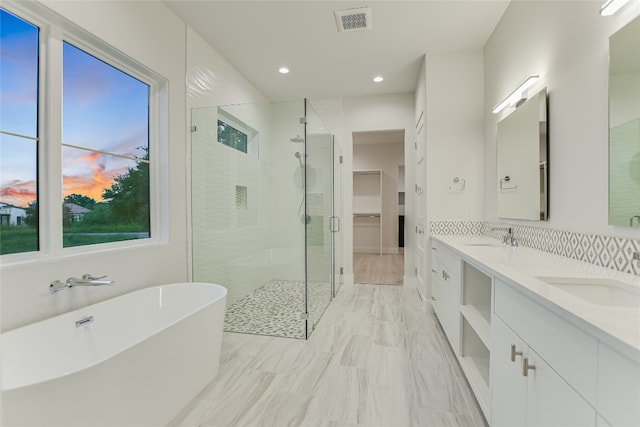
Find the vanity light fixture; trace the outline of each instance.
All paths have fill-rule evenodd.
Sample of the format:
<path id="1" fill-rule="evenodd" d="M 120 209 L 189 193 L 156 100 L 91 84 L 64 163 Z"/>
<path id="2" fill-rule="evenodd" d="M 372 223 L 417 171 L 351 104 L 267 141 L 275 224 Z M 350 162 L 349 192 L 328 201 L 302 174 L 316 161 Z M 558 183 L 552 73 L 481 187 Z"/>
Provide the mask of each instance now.
<path id="1" fill-rule="evenodd" d="M 527 90 L 539 79 L 539 75 L 530 75 L 512 92 L 503 100 L 493 108 L 492 113 L 496 114 L 498 113 L 508 106 L 512 106 L 516 105 L 521 101 L 526 100 L 527 94 Z"/>
<path id="2" fill-rule="evenodd" d="M 602 6 L 600 10 L 600 16 L 610 16 L 614 14 L 628 2 L 628 0 L 607 0 Z"/>
<path id="3" fill-rule="evenodd" d="M 381 76 L 377 76 L 373 78 L 373 81 L 377 83 L 381 82 L 385 79 Z"/>
<path id="4" fill-rule="evenodd" d="M 278 73 L 284 74 L 288 74 L 290 70 L 286 67 L 282 66 L 284 67 L 280 67 L 278 71 L 280 72 Z"/>

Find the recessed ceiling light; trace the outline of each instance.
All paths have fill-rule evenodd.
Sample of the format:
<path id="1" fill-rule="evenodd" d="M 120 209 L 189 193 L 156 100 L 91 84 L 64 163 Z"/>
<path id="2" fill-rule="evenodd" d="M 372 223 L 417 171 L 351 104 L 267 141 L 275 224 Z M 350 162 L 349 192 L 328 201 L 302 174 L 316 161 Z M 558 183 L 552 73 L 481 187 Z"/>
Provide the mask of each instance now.
<path id="1" fill-rule="evenodd" d="M 377 76 L 373 78 L 373 81 L 377 83 L 381 82 L 385 79 L 381 76 Z"/>
<path id="2" fill-rule="evenodd" d="M 289 73 L 290 70 L 286 67 L 280 67 L 278 71 L 282 74 L 286 74 Z"/>

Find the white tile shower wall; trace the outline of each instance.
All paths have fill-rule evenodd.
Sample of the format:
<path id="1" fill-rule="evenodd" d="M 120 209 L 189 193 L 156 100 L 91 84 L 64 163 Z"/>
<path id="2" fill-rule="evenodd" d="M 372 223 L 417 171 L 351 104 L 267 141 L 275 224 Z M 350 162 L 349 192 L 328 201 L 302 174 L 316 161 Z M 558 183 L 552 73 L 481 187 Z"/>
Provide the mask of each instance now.
<path id="1" fill-rule="evenodd" d="M 500 238 L 504 235 L 504 231 L 492 229 L 497 228 L 511 227 L 519 245 L 525 246 L 597 265 L 631 274 L 640 275 L 640 262 L 632 260 L 633 252 L 640 252 L 640 240 L 567 231 L 530 226 L 491 222 L 484 222 L 483 234 L 491 237 Z"/>
<path id="2" fill-rule="evenodd" d="M 262 212 L 270 212 L 269 200 L 261 197 L 267 193 L 259 191 L 270 186 L 268 177 L 270 150 L 261 150 L 257 168 L 248 164 L 238 152 L 215 142 L 205 141 L 205 134 L 191 134 L 191 189 L 190 212 L 192 220 L 191 264 L 192 272 L 191 279 L 221 284 L 228 289 L 227 305 L 263 284 L 270 273 L 270 263 L 264 262 L 270 259 L 270 224 L 268 215 Z M 187 67 L 186 71 L 187 111 L 194 120 L 195 108 L 212 107 L 217 105 L 266 104 L 266 98 L 199 35 L 187 26 Z M 270 117 L 255 113 L 253 117 L 243 116 L 242 120 L 260 131 L 263 142 L 270 140 Z M 247 187 L 247 209 L 239 213 L 235 207 L 235 186 Z M 215 126 L 210 128 L 215 136 Z"/>
<path id="3" fill-rule="evenodd" d="M 232 302 L 251 292 L 270 278 L 271 261 L 270 226 L 268 218 L 270 185 L 268 175 L 268 150 L 264 150 L 261 159 L 257 160 L 217 142 L 217 107 L 193 110 L 192 118 L 197 130 L 192 133 L 192 208 L 193 244 L 193 278 L 197 281 L 208 281 L 224 285 L 228 290 L 228 303 Z M 238 110 L 233 112 L 240 119 L 259 130 L 263 141 L 270 140 L 270 110 L 256 106 L 248 106 L 242 111 Z M 236 186 L 247 187 L 246 209 L 240 210 L 236 209 Z"/>
<path id="4" fill-rule="evenodd" d="M 270 219 L 268 237 L 273 263 L 270 276 L 263 283 L 273 280 L 304 280 L 304 233 L 305 226 L 301 218 L 304 214 L 304 205 L 300 205 L 304 196 L 303 170 L 295 154 L 297 152 L 304 156 L 304 144 L 292 142 L 291 138 L 304 135 L 304 125 L 300 125 L 299 118 L 304 116 L 304 100 L 272 103 L 271 110 L 272 139 L 263 146 L 270 151 L 269 174 L 269 196 L 266 208 Z"/>

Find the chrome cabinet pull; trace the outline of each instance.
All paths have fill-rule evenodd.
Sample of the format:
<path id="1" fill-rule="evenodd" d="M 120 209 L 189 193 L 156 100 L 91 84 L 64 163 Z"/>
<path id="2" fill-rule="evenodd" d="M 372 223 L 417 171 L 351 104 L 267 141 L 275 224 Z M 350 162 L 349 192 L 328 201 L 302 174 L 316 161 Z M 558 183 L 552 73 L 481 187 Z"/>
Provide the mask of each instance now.
<path id="1" fill-rule="evenodd" d="M 446 273 L 447 272 L 443 270 L 442 274 L 442 278 L 443 277 L 445 281 L 449 279 L 450 276 Z"/>
<path id="2" fill-rule="evenodd" d="M 516 356 L 521 356 L 523 355 L 522 351 L 516 351 L 516 346 L 517 345 L 513 344 L 511 346 L 511 361 L 514 362 L 515 362 L 516 358 Z"/>
<path id="3" fill-rule="evenodd" d="M 528 376 L 528 371 L 531 370 L 535 370 L 535 366 L 529 364 L 528 359 L 529 358 L 525 357 L 523 359 L 522 371 L 522 375 L 526 377 Z"/>

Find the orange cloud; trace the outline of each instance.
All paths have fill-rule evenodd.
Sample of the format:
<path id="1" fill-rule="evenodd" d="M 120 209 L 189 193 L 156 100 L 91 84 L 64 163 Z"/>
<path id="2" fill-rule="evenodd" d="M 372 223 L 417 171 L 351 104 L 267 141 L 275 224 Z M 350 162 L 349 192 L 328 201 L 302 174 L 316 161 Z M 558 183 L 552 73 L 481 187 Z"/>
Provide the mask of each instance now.
<path id="1" fill-rule="evenodd" d="M 104 189 L 109 188 L 113 185 L 115 177 L 125 173 L 127 168 L 105 171 L 105 166 L 99 161 L 104 154 L 97 152 L 87 152 L 86 154 L 77 157 L 73 159 L 73 163 L 81 163 L 87 169 L 92 171 L 90 175 L 86 174 L 78 175 L 67 175 L 63 176 L 63 196 L 65 197 L 71 194 L 80 194 L 91 198 L 97 201 L 101 201 Z"/>
<path id="2" fill-rule="evenodd" d="M 102 201 L 102 194 L 105 188 L 110 188 L 114 181 L 115 176 L 119 174 L 105 174 L 95 173 L 90 176 L 63 176 L 63 196 L 65 197 L 71 194 L 80 194 L 91 198 L 97 201 Z"/>
<path id="3" fill-rule="evenodd" d="M 20 207 L 26 208 L 28 204 L 36 200 L 37 194 L 35 181 L 28 181 L 24 182 L 15 180 L 10 182 L 1 188 L 0 189 L 0 201 L 9 204 Z"/>

